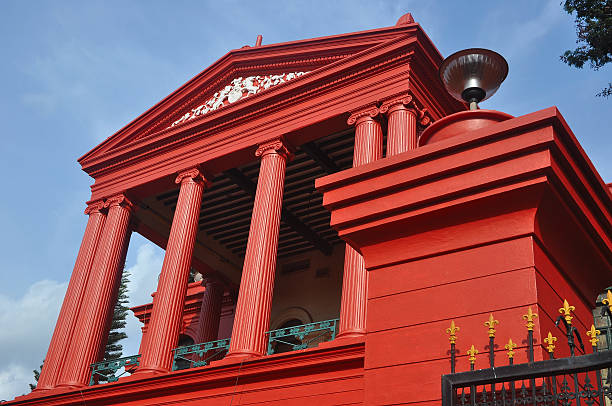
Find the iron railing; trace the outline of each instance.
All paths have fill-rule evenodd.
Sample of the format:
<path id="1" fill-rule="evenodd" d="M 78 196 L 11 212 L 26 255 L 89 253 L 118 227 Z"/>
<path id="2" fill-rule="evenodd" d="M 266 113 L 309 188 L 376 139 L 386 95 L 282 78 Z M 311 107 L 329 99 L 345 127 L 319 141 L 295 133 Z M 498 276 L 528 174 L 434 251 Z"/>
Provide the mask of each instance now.
<path id="1" fill-rule="evenodd" d="M 612 398 L 611 372 L 612 364 L 612 351 L 597 351 L 598 336 L 601 332 L 593 326 L 587 332 L 594 353 L 575 356 L 576 340 L 584 354 L 584 346 L 576 328 L 571 324 L 574 307 L 564 301 L 563 307 L 558 310 L 561 314 L 556 321 L 557 326 L 564 325 L 570 357 L 556 359 L 554 354 L 556 338 L 550 332 L 544 340 L 550 359 L 534 362 L 533 331 L 534 319 L 538 316 L 530 310 L 524 317 L 528 331 L 527 338 L 527 363 L 514 364 L 514 349 L 518 346 L 510 340 L 506 346 L 509 365 L 495 367 L 495 327 L 499 322 L 491 316 L 485 324 L 488 328 L 489 336 L 489 369 L 473 370 L 478 351 L 473 346 L 467 351 L 470 363 L 470 371 L 456 373 L 455 348 L 459 329 L 453 321 L 447 331 L 451 345 L 451 373 L 442 376 L 442 406 L 506 406 L 529 405 L 538 406 L 609 405 Z"/>
<path id="2" fill-rule="evenodd" d="M 294 351 L 304 349 L 315 346 L 322 342 L 334 340 L 337 333 L 338 319 L 332 319 L 318 322 L 268 331 L 268 355 L 280 352 Z"/>
<path id="3" fill-rule="evenodd" d="M 180 347 L 173 349 L 173 363 L 172 370 L 193 368 L 207 365 L 212 360 L 218 359 L 229 350 L 230 339 L 219 340 Z"/>
<path id="4" fill-rule="evenodd" d="M 131 373 L 139 364 L 140 353 L 139 355 L 130 356 L 91 364 L 92 373 L 90 380 L 90 385 L 93 385 L 101 381 L 104 382 L 116 382 L 120 377 L 126 373 Z M 118 375 L 115 374 L 123 367 L 124 371 Z"/>

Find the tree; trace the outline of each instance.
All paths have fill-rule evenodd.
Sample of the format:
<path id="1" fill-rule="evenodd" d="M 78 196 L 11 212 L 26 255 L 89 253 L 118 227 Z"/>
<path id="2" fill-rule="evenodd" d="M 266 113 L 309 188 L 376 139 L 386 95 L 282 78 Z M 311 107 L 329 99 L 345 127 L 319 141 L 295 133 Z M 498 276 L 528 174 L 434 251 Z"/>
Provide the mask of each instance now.
<path id="1" fill-rule="evenodd" d="M 43 364 L 41 364 L 38 369 L 33 370 L 33 371 L 35 382 L 34 384 L 29 384 L 30 390 L 32 391 L 37 388 L 36 387 L 40 376 L 40 373 L 43 367 Z"/>
<path id="2" fill-rule="evenodd" d="M 565 11 L 570 15 L 576 13 L 575 19 L 577 35 L 577 41 L 578 47 L 573 50 L 568 50 L 560 57 L 562 61 L 571 66 L 582 68 L 587 61 L 592 69 L 597 70 L 612 61 L 612 0 L 566 0 L 562 3 Z M 608 86 L 604 88 L 596 95 L 602 97 L 609 97 L 612 93 L 612 83 L 608 83 Z"/>
<path id="3" fill-rule="evenodd" d="M 118 342 L 128 337 L 124 330 L 126 323 L 126 319 L 129 309 L 128 303 L 129 303 L 127 283 L 128 285 L 130 273 L 124 271 L 122 276 L 118 294 L 117 303 L 115 304 L 113 317 L 103 359 L 105 361 L 117 359 L 122 357 L 122 345 Z"/>

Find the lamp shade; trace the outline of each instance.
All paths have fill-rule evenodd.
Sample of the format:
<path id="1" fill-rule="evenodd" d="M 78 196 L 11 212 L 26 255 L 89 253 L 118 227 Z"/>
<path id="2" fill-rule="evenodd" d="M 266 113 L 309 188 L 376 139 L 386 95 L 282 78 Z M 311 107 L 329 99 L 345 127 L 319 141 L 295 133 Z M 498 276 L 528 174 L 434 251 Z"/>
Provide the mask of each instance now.
<path id="1" fill-rule="evenodd" d="M 440 79 L 451 96 L 458 100 L 462 100 L 468 102 L 479 102 L 487 99 L 495 93 L 508 74 L 508 65 L 505 59 L 499 54 L 490 50 L 478 48 L 472 48 L 456 52 L 445 59 L 439 69 Z"/>

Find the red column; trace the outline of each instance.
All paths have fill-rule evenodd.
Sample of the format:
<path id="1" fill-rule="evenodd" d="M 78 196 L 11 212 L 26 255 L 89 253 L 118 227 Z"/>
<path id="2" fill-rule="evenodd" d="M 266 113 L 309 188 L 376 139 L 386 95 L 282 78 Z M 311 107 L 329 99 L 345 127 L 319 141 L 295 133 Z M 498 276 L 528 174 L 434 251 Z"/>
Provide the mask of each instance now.
<path id="1" fill-rule="evenodd" d="M 109 207 L 107 217 L 91 268 L 91 274 L 86 288 L 82 305 L 78 315 L 69 349 L 66 355 L 57 386 L 79 387 L 88 385 L 90 373 L 90 364 L 96 362 L 108 336 L 109 319 L 112 315 L 119 285 L 125 242 L 128 232 L 133 205 L 124 195 L 118 195 L 107 200 L 104 205 Z"/>
<path id="2" fill-rule="evenodd" d="M 137 373 L 150 372 L 170 372 L 172 364 L 172 350 L 177 346 L 179 333 L 182 321 L 184 305 L 195 240 L 198 229 L 198 224 L 203 192 L 206 180 L 201 172 L 195 168 L 179 173 L 175 182 L 181 185 L 160 277 L 157 292 L 154 298 L 150 322 L 145 336 L 148 341 L 142 346 L 143 351 Z"/>
<path id="3" fill-rule="evenodd" d="M 285 144 L 280 139 L 260 145 L 255 156 L 261 156 L 261 164 L 241 281 L 228 357 L 263 356 L 266 352 L 266 332 L 269 327 L 269 323 L 277 255 L 278 241 L 286 163 L 290 154 Z"/>
<path id="4" fill-rule="evenodd" d="M 83 298 L 95 253 L 105 221 L 106 215 L 101 212 L 103 202 L 97 201 L 88 205 L 84 213 L 89 215 L 88 221 L 66 293 L 44 363 L 44 367 L 41 371 L 37 384 L 36 391 L 53 389 L 56 382 L 73 334 L 74 327 Z"/>
<path id="5" fill-rule="evenodd" d="M 391 156 L 417 148 L 417 111 L 411 96 L 407 95 L 404 97 L 395 99 L 384 102 L 380 108 L 381 113 L 387 113 L 388 123 L 386 157 Z"/>
<path id="6" fill-rule="evenodd" d="M 202 304 L 199 316 L 199 329 L 196 343 L 208 342 L 217 340 L 218 336 L 219 326 L 223 295 L 223 285 L 215 279 L 211 278 L 204 278 L 203 283 L 205 290 L 202 299 Z"/>
<path id="7" fill-rule="evenodd" d="M 365 334 L 365 330 L 367 291 L 367 274 L 363 257 L 350 246 L 346 244 L 339 328 L 338 338 L 345 337 L 360 336 Z M 353 165 L 354 167 L 366 164 L 382 158 L 383 142 L 382 129 L 378 120 L 379 109 L 375 107 L 371 107 L 351 115 L 348 120 L 349 125 L 355 125 L 355 139 Z"/>

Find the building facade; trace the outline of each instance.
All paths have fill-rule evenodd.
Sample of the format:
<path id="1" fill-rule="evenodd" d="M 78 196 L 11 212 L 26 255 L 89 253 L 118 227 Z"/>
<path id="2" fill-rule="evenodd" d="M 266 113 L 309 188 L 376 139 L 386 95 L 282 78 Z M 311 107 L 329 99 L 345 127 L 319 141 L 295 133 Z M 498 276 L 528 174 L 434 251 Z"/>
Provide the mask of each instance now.
<path id="1" fill-rule="evenodd" d="M 440 403 L 440 375 L 449 371 L 448 340 L 443 333 L 452 320 L 463 327 L 457 363 L 466 365 L 468 342 L 484 352 L 488 341 L 475 333 L 491 311 L 506 322 L 498 334 L 504 341 L 523 326 L 522 316 L 530 306 L 540 314 L 533 327 L 536 359 L 544 358 L 543 337 L 552 327 L 561 297 L 575 305 L 575 324 L 582 332 L 590 326 L 592 301 L 612 280 L 612 196 L 558 111 L 554 107 L 516 118 L 502 113 L 473 127 L 460 119 L 450 132 L 442 119 L 467 107 L 448 96 L 437 76 L 443 58 L 418 24 L 407 13 L 392 27 L 280 44 L 246 46 L 229 53 L 78 160 L 94 181 L 87 209 L 88 223 L 36 391 L 11 404 L 182 404 L 363 404 Z M 121 367 L 132 372 L 108 383 L 98 383 L 110 366 L 92 367 L 101 360 L 131 233 L 135 231 L 166 250 L 153 303 L 132 309 L 144 324 L 140 353 L 122 361 Z M 204 276 L 203 283 L 187 283 L 192 268 Z"/>

